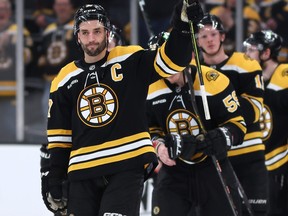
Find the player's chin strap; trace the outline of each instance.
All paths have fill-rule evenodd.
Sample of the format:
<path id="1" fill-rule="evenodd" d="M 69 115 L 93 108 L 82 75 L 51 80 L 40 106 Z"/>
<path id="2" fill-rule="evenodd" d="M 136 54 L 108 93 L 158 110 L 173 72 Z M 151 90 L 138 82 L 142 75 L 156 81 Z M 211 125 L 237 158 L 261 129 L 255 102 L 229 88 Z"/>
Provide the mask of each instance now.
<path id="1" fill-rule="evenodd" d="M 195 56 L 197 71 L 199 77 L 200 85 L 200 91 L 203 103 L 206 121 L 210 119 L 209 109 L 204 83 L 200 62 L 199 54 L 196 41 L 195 33 L 192 20 L 188 20 L 190 28 L 191 34 L 191 38 Z M 223 175 L 221 167 L 218 160 L 215 156 L 211 156 L 214 165 L 216 169 L 223 188 L 232 210 L 234 216 L 238 216 L 238 213 L 234 203 L 228 186 Z M 200 125 L 200 129 L 203 134 L 207 133 L 199 114 L 198 108 L 196 103 L 191 74 L 188 71 L 192 69 L 189 65 L 184 71 L 188 80 L 188 84 L 189 86 L 192 106 L 196 115 L 198 121 Z M 236 181 L 237 186 L 240 197 L 242 198 L 250 216 L 254 216 L 251 206 L 249 202 L 246 194 L 233 168 L 228 158 L 227 157 L 228 166 Z M 188 4 L 188 0 L 185 0 L 187 4 Z"/>

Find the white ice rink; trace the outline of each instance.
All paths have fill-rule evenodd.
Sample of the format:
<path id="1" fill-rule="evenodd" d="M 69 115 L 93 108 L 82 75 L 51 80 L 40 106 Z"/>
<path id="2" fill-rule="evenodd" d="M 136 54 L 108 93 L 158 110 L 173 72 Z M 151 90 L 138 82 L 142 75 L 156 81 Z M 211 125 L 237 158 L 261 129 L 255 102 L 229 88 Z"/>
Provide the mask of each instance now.
<path id="1" fill-rule="evenodd" d="M 41 194 L 40 171 L 40 145 L 30 145 L 26 144 L 16 145 L 10 144 L 8 145 L 0 144 L 0 216 L 54 216 L 46 208 L 42 200 Z M 148 194 L 147 207 L 150 208 L 151 188 L 151 184 L 148 183 Z M 142 205 L 141 212 L 141 216 L 150 216 L 149 211 L 144 211 Z"/>

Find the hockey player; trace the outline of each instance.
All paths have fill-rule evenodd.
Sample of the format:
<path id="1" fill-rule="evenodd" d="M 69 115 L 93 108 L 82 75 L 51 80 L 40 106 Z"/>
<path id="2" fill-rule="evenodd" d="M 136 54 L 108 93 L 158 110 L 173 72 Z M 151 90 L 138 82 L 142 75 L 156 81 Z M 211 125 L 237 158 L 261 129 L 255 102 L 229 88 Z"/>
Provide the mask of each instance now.
<path id="1" fill-rule="evenodd" d="M 48 209 L 54 212 L 63 211 L 66 207 L 66 199 L 62 199 L 62 181 L 68 176 L 69 186 L 67 210 L 68 215 L 88 216 L 103 215 L 139 215 L 143 183 L 157 164 L 157 158 L 149 134 L 145 112 L 145 105 L 149 84 L 154 80 L 172 75 L 183 69 L 191 60 L 192 47 L 189 28 L 188 19 L 196 22 L 203 17 L 203 12 L 198 1 L 181 2 L 175 8 L 173 19 L 174 28 L 168 41 L 156 52 L 145 50 L 138 46 L 116 47 L 109 52 L 107 50 L 110 22 L 103 7 L 99 5 L 90 4 L 80 7 L 75 14 L 74 32 L 77 42 L 84 52 L 84 57 L 65 65 L 52 82 L 50 92 L 47 133 L 48 137 L 48 148 L 50 155 L 50 165 L 48 174 L 42 179 L 44 199 Z"/>
<path id="2" fill-rule="evenodd" d="M 264 153 L 265 147 L 262 141 L 262 134 L 260 128 L 260 118 L 263 106 L 263 98 L 264 90 L 262 78 L 262 70 L 258 62 L 250 59 L 243 53 L 235 52 L 231 55 L 226 54 L 223 47 L 223 42 L 225 39 L 225 31 L 219 18 L 215 15 L 205 14 L 203 18 L 198 25 L 197 41 L 199 46 L 202 51 L 203 58 L 200 62 L 227 75 L 234 87 L 241 107 L 243 111 L 243 116 L 247 125 L 247 132 L 244 138 L 244 142 L 240 145 L 232 147 L 228 154 L 235 171 L 246 193 L 254 211 L 255 215 L 266 215 L 267 208 L 268 178 L 267 170 L 265 164 L 265 157 Z M 243 207 L 245 216 L 247 214 L 246 207 Z"/>
<path id="3" fill-rule="evenodd" d="M 266 148 L 265 152 L 266 164 L 268 170 L 269 180 L 269 207 L 268 216 L 281 216 L 288 215 L 288 145 L 287 141 L 288 137 L 287 133 L 288 129 L 288 64 L 282 64 L 278 62 L 278 56 L 281 49 L 282 41 L 281 37 L 277 34 L 269 30 L 264 30 L 255 33 L 245 40 L 243 44 L 245 48 L 245 52 L 248 57 L 257 60 L 262 67 L 263 71 L 264 84 L 265 88 L 264 95 L 264 110 L 261 119 L 261 127 L 263 135 L 263 140 Z"/>
<path id="4" fill-rule="evenodd" d="M 233 88 L 229 80 L 226 76 L 215 70 L 204 66 L 202 68 L 205 85 L 208 95 L 208 99 L 209 109 L 211 113 L 211 120 L 205 120 L 203 105 L 199 92 L 200 88 L 199 81 L 195 66 L 191 66 L 190 75 L 193 80 L 193 85 L 194 91 L 190 94 L 188 83 L 186 82 L 187 78 L 183 72 L 158 81 L 150 85 L 147 100 L 147 113 L 150 131 L 157 154 L 159 159 L 163 164 L 157 176 L 157 181 L 155 184 L 152 197 L 152 215 L 162 216 L 181 216 L 194 215 L 197 207 L 198 216 L 233 215 L 233 213 L 215 167 L 210 156 L 215 154 L 219 161 L 228 186 L 237 212 L 241 213 L 241 200 L 237 190 L 234 184 L 235 179 L 227 169 L 227 150 L 232 146 L 242 143 L 244 135 L 246 131 L 245 123 L 241 114 L 237 97 Z M 200 117 L 207 132 L 204 139 L 200 142 L 198 139 L 202 133 L 199 120 L 196 115 Z M 191 94 L 195 94 L 195 99 L 199 112 L 197 113 L 191 103 Z M 176 138 L 173 142 L 176 134 L 181 134 L 183 140 L 180 149 Z"/>

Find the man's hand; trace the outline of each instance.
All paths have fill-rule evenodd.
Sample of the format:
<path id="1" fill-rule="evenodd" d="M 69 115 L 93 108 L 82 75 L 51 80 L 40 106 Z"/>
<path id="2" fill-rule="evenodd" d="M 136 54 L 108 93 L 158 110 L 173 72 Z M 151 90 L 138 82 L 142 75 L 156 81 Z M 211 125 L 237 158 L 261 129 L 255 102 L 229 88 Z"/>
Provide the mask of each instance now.
<path id="1" fill-rule="evenodd" d="M 163 138 L 159 138 L 153 141 L 153 145 L 156 151 L 157 156 L 161 163 L 163 163 L 168 166 L 172 166 L 176 165 L 176 161 L 170 158 L 168 153 L 168 149 L 165 145 L 165 140 Z"/>

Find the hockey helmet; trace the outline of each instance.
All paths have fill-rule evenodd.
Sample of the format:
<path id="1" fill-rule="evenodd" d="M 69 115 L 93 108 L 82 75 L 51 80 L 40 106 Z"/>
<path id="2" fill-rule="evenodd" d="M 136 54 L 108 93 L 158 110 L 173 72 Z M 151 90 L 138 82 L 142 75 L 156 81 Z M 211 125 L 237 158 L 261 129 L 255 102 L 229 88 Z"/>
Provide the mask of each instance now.
<path id="1" fill-rule="evenodd" d="M 220 19 L 220 18 L 215 15 L 209 14 L 210 13 L 205 13 L 203 17 L 199 22 L 197 25 L 197 30 L 201 29 L 205 27 L 205 25 L 211 25 L 213 29 L 217 30 L 221 33 L 225 33 L 225 30 L 221 20 Z"/>
<path id="2" fill-rule="evenodd" d="M 246 48 L 250 46 L 256 46 L 257 50 L 261 52 L 266 49 L 269 48 L 271 51 L 271 58 L 273 58 L 277 57 L 282 46 L 282 38 L 277 34 L 270 30 L 264 30 L 257 32 L 253 33 L 243 42 L 243 46 Z"/>
<path id="3" fill-rule="evenodd" d="M 77 35 L 79 28 L 80 23 L 90 20 L 97 20 L 103 24 L 103 25 L 106 29 L 110 29 L 110 21 L 107 16 L 107 14 L 105 10 L 101 5 L 93 4 L 86 4 L 78 9 L 75 14 L 74 19 L 74 35 Z"/>
<path id="4" fill-rule="evenodd" d="M 151 37 L 148 42 L 148 46 L 150 50 L 154 50 L 161 46 L 163 43 L 167 41 L 170 35 L 170 33 L 168 32 L 162 31 L 164 32 L 162 32 L 157 35 Z"/>

